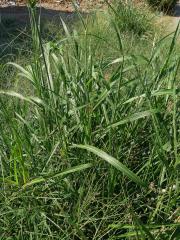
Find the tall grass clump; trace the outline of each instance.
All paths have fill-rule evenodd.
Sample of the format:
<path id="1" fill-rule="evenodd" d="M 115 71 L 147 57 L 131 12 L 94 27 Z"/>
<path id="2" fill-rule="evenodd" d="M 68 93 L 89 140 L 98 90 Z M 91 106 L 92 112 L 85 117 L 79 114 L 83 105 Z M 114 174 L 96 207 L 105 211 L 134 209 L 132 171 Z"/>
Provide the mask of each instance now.
<path id="1" fill-rule="evenodd" d="M 40 24 L 36 14 L 36 4 L 29 5 L 32 34 L 32 56 L 28 65 L 24 67 L 14 62 L 7 63 L 9 67 L 15 67 L 18 72 L 18 83 L 28 87 L 21 90 L 0 88 L 0 168 L 0 235 L 2 239 L 128 239 L 178 239 L 179 222 L 178 211 L 179 187 L 178 179 L 179 161 L 179 115 L 178 110 L 179 90 L 179 68 L 180 58 L 176 48 L 176 42 L 178 38 L 179 28 L 172 34 L 158 41 L 149 41 L 137 31 L 131 37 L 136 38 L 142 48 L 140 52 L 127 49 L 127 35 L 116 20 L 118 12 L 111 5 L 109 14 L 102 17 L 107 20 L 103 24 L 108 30 L 109 35 L 100 35 L 101 31 L 86 19 L 80 17 L 82 27 L 70 32 L 65 22 L 61 19 L 64 33 L 59 41 L 46 42 L 42 39 Z M 146 42 L 151 47 L 148 53 L 143 47 Z M 112 48 L 112 53 L 107 54 L 106 48 Z"/>
<path id="2" fill-rule="evenodd" d="M 152 30 L 152 24 L 151 19 L 152 17 L 148 8 L 144 6 L 146 5 L 138 5 L 138 7 L 131 1 L 120 1 L 122 0 L 118 1 L 114 7 L 111 4 L 110 7 L 113 11 L 115 14 L 115 20 L 117 25 L 121 32 L 131 32 L 138 35 L 142 35 Z"/>

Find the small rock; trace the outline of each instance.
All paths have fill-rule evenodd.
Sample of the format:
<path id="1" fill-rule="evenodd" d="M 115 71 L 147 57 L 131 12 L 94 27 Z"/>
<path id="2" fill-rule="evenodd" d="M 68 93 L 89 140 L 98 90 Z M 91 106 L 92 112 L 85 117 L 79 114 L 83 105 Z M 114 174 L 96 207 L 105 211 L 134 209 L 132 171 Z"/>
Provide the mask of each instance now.
<path id="1" fill-rule="evenodd" d="M 7 5 L 8 4 L 10 6 L 16 6 L 16 2 L 14 1 L 8 1 Z"/>

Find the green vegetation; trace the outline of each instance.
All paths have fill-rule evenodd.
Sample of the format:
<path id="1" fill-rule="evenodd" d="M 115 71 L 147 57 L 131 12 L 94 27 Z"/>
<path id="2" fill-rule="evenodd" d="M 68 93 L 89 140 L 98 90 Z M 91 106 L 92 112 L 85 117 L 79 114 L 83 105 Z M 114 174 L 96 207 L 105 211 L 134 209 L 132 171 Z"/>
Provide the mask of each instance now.
<path id="1" fill-rule="evenodd" d="M 0 92 L 0 239 L 56 239 L 73 240 L 126 239 L 179 239 L 179 215 L 178 211 L 179 189 L 178 176 L 180 153 L 179 116 L 179 70 L 180 58 L 178 42 L 179 26 L 175 32 L 165 37 L 160 36 L 160 29 L 155 26 L 155 17 L 146 7 L 142 9 L 120 3 L 120 5 L 110 5 L 107 13 L 93 14 L 81 19 L 71 32 L 62 19 L 63 33 L 58 34 L 54 40 L 47 41 L 41 33 L 39 24 L 36 20 L 36 4 L 29 5 L 32 38 L 27 40 L 26 45 L 18 46 L 19 51 L 13 59 L 3 56 L 0 66 L 1 87 Z"/>

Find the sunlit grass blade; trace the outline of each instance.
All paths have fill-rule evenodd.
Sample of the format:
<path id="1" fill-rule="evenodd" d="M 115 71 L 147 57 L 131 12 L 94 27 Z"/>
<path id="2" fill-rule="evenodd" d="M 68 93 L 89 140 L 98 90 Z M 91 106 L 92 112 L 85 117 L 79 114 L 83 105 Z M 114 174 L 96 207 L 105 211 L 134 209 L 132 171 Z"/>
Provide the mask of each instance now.
<path id="1" fill-rule="evenodd" d="M 127 176 L 137 184 L 144 187 L 147 187 L 147 183 L 146 183 L 139 178 L 141 177 L 139 177 L 125 166 L 125 165 L 120 162 L 115 158 L 111 156 L 105 152 L 93 146 L 85 145 L 78 145 L 74 144 L 73 147 L 84 149 L 88 151 L 93 153 L 101 158 L 113 166 Z"/>
<path id="2" fill-rule="evenodd" d="M 153 109 L 153 110 L 144 111 L 132 114 L 131 116 L 125 118 L 118 122 L 112 124 L 107 127 L 107 129 L 112 128 L 118 127 L 120 125 L 127 124 L 125 123 L 136 121 L 136 120 L 145 118 L 151 116 L 152 113 L 157 113 L 158 111 L 157 109 Z"/>
<path id="3" fill-rule="evenodd" d="M 44 105 L 44 103 L 40 98 L 32 96 L 26 97 L 19 93 L 12 91 L 6 91 L 0 90 L 0 94 L 1 94 L 17 98 L 21 100 L 26 101 L 33 104 L 37 104 Z"/>
<path id="4" fill-rule="evenodd" d="M 59 177 L 63 177 L 69 174 L 77 172 L 84 170 L 85 170 L 92 167 L 93 165 L 89 163 L 85 164 L 84 164 L 73 167 L 59 173 L 52 174 L 50 175 L 46 175 L 38 177 L 30 181 L 23 185 L 23 188 L 25 188 L 41 182 L 44 182 L 49 180 L 52 179 Z"/>

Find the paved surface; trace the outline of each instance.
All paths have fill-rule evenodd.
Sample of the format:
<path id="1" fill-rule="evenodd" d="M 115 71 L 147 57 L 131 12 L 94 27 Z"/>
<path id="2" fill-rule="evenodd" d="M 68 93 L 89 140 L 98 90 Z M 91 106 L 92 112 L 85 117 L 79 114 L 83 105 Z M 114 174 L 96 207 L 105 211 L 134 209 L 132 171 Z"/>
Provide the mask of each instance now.
<path id="1" fill-rule="evenodd" d="M 24 25 L 29 23 L 29 12 L 27 7 L 25 6 L 10 6 L 8 7 L 0 8 L 0 18 L 1 20 L 6 19 L 10 19 L 17 23 L 15 24 L 18 25 Z M 38 8 L 38 11 L 41 12 L 41 18 L 42 20 L 45 19 L 53 21 L 58 20 L 60 20 L 60 17 L 66 21 L 72 21 L 76 14 L 72 12 L 66 10 L 66 11 L 61 10 L 63 11 L 53 9 L 49 9 L 45 7 Z"/>
<path id="2" fill-rule="evenodd" d="M 175 6 L 174 8 L 174 12 L 171 16 L 165 15 L 160 18 L 160 21 L 159 21 L 164 28 L 165 29 L 169 32 L 171 32 L 175 31 L 180 20 L 180 0 L 179 0 Z"/>
<path id="3" fill-rule="evenodd" d="M 174 16 L 180 19 L 180 0 L 176 5 L 175 7 Z"/>
<path id="4" fill-rule="evenodd" d="M 180 20 L 180 1 L 176 4 L 174 12 L 174 22 L 173 23 L 175 28 L 176 28 Z"/>

